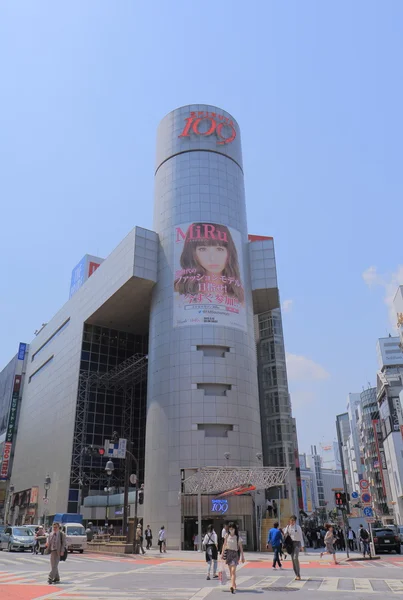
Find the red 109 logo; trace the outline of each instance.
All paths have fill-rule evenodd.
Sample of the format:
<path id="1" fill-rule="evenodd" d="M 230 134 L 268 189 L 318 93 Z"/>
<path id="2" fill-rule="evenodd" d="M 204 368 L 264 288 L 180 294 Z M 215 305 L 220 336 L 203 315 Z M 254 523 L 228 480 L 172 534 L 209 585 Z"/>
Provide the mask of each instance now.
<path id="1" fill-rule="evenodd" d="M 182 132 L 178 137 L 190 137 L 192 134 L 204 136 L 209 136 L 213 134 L 217 135 L 217 145 L 222 145 L 231 143 L 236 138 L 236 131 L 232 120 L 217 113 L 202 111 L 197 112 L 191 112 L 189 117 L 185 119 L 185 126 Z"/>

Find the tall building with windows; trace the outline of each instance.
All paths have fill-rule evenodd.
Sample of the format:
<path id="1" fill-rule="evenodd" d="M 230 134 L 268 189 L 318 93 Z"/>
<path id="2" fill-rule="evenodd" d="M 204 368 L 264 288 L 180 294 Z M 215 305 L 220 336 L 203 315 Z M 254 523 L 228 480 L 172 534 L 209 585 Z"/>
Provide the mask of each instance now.
<path id="1" fill-rule="evenodd" d="M 129 459 L 120 458 L 117 448 L 110 482 L 105 471 L 106 457 L 96 452 L 118 433 L 138 463 L 139 484 L 144 482 L 144 519 L 155 530 L 165 523 L 170 547 L 187 547 L 198 518 L 196 496 L 182 492 L 183 478 L 204 466 L 261 467 L 263 463 L 272 466 L 291 466 L 292 472 L 288 493 L 298 507 L 299 471 L 296 433 L 288 392 L 273 240 L 266 236 L 248 235 L 239 125 L 229 113 L 211 105 L 189 105 L 170 112 L 162 121 L 158 130 L 155 175 L 154 231 L 136 226 L 105 260 L 87 254 L 73 271 L 69 299 L 32 340 L 25 359 L 25 377 L 12 473 L 7 478 L 12 520 L 19 523 L 49 519 L 57 512 L 79 512 L 88 497 L 97 496 L 104 509 L 108 502 L 106 490 L 112 489 L 118 499 L 132 471 Z M 250 495 L 229 498 L 226 519 L 236 518 L 252 545 L 256 539 L 254 498 Z M 223 516 L 215 514 L 214 496 L 203 494 L 202 519 L 220 523 Z M 35 488 L 37 501 L 30 515 L 18 508 L 30 503 Z M 107 517 L 122 528 L 122 507 Z M 38 430 L 56 441 L 50 445 L 38 442 Z M 254 326 L 256 317 L 261 325 L 257 343 Z M 44 481 L 49 488 L 46 505 L 43 501 Z"/>
<path id="2" fill-rule="evenodd" d="M 380 428 L 382 437 L 384 454 L 380 455 L 386 462 L 392 504 L 395 523 L 400 524 L 403 519 L 403 439 L 402 435 L 403 421 L 401 398 L 403 390 L 403 353 L 399 344 L 399 337 L 390 337 L 378 339 L 377 348 L 379 370 L 377 374 L 377 383 L 376 392 L 379 411 Z"/>
<path id="3" fill-rule="evenodd" d="M 358 424 L 360 444 L 360 452 L 364 462 L 364 478 L 368 480 L 370 485 L 370 491 L 377 516 L 381 518 L 389 513 L 388 496 L 391 501 L 388 474 L 384 454 L 383 443 L 379 419 L 379 412 L 376 388 L 368 388 L 360 394 L 361 401 Z"/>
<path id="4" fill-rule="evenodd" d="M 298 512 L 302 505 L 302 498 L 298 448 L 296 436 L 296 426 L 292 414 L 291 401 L 288 386 L 286 362 L 281 312 L 280 308 L 256 316 L 257 334 L 257 347 L 259 382 L 259 389 L 262 435 L 263 460 L 266 466 L 283 466 L 292 468 L 288 488 L 286 492 L 291 501 L 291 506 L 294 512 Z"/>

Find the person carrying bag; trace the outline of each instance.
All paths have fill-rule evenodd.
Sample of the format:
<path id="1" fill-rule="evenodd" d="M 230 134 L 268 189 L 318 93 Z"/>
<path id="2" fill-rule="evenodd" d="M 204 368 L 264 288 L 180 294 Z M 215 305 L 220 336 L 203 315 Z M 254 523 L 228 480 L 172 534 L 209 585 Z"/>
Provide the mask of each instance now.
<path id="1" fill-rule="evenodd" d="M 212 564 L 214 565 L 213 570 L 213 579 L 218 578 L 217 571 L 218 547 L 218 540 L 217 535 L 213 529 L 213 525 L 209 525 L 205 536 L 203 540 L 203 546 L 205 549 L 205 555 L 206 561 L 208 565 L 207 574 L 207 580 L 210 580 L 211 568 Z"/>

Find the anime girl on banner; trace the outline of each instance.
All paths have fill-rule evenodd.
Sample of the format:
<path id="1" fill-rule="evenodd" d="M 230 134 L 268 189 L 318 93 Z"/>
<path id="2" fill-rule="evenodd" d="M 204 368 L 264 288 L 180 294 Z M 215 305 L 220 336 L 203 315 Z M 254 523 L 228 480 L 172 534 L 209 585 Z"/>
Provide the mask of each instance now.
<path id="1" fill-rule="evenodd" d="M 220 224 L 198 222 L 175 227 L 175 250 L 174 254 L 175 268 L 174 291 L 174 326 L 209 324 L 216 324 L 246 330 L 245 298 L 242 274 L 238 257 L 241 250 L 241 236 L 239 232 Z"/>

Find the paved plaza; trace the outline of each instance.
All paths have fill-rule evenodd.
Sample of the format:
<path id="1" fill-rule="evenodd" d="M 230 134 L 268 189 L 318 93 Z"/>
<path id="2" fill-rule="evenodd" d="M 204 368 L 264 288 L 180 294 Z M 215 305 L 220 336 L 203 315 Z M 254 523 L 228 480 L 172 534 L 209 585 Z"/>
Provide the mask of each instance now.
<path id="1" fill-rule="evenodd" d="M 169 552 L 163 556 L 153 550 L 142 557 L 120 557 L 93 554 L 69 555 L 67 562 L 60 565 L 61 583 L 56 586 L 46 585 L 49 561 L 47 556 L 0 552 L 0 600 L 7 600 L 167 600 L 217 600 L 230 597 L 229 586 L 221 586 L 217 580 L 207 581 L 204 555 L 194 552 Z M 239 568 L 237 582 L 238 588 L 237 593 L 244 600 L 260 597 L 271 598 L 293 594 L 301 600 L 312 600 L 318 592 L 320 598 L 331 600 L 334 595 L 341 600 L 343 596 L 366 599 L 370 595 L 382 595 L 390 597 L 403 594 L 403 558 L 396 555 L 384 555 L 378 560 L 371 561 L 347 562 L 344 554 L 340 555 L 341 565 L 335 566 L 327 559 L 320 559 L 318 553 L 311 552 L 301 556 L 302 581 L 295 582 L 290 562 L 285 562 L 283 571 L 272 571 L 271 566 L 271 556 L 254 553 L 246 553 L 246 563 Z"/>

